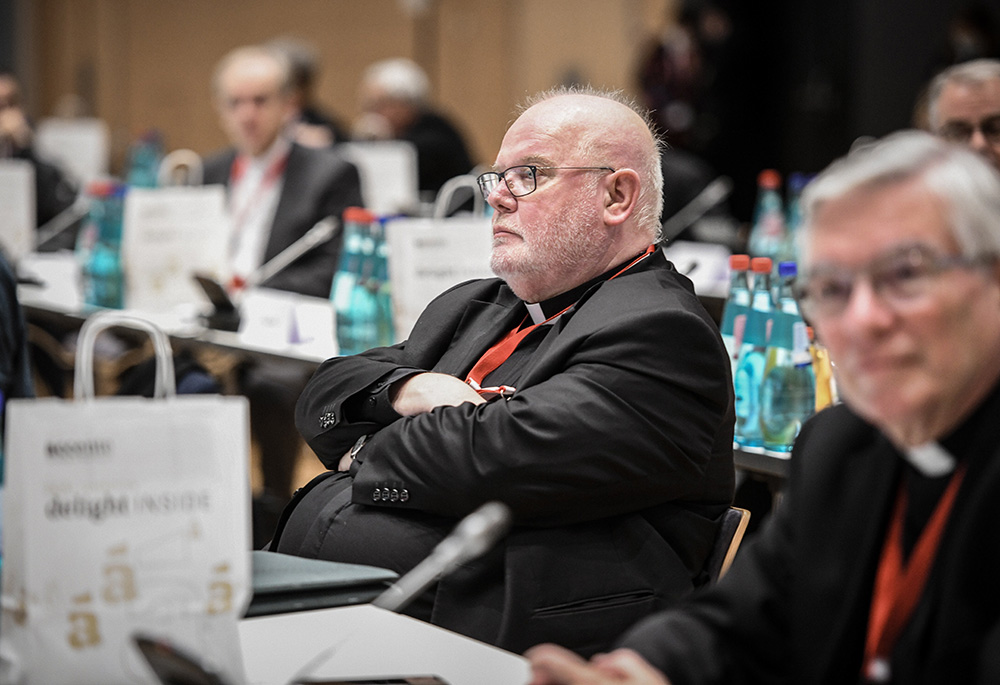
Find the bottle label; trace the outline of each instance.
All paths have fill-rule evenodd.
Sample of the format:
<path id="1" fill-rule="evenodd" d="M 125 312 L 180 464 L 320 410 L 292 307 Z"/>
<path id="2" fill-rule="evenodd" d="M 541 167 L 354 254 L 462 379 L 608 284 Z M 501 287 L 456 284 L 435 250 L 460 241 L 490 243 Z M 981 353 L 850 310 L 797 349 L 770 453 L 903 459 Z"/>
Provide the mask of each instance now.
<path id="1" fill-rule="evenodd" d="M 794 367 L 800 367 L 807 366 L 812 363 L 812 357 L 810 351 L 810 344 L 807 327 L 804 321 L 796 321 L 793 325 L 793 337 L 792 360 Z"/>
<path id="2" fill-rule="evenodd" d="M 734 318 L 733 327 L 733 333 L 732 337 L 733 341 L 733 349 L 732 354 L 734 359 L 738 358 L 738 353 L 742 345 L 747 321 L 747 314 L 743 313 L 738 315 Z"/>

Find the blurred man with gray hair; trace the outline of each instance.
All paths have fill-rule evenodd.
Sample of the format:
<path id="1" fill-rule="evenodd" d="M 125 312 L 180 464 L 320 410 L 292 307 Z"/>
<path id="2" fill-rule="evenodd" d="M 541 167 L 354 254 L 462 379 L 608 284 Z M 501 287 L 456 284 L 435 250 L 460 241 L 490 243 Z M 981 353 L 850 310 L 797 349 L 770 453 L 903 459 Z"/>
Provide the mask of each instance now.
<path id="1" fill-rule="evenodd" d="M 447 180 L 470 171 L 474 165 L 462 136 L 452 123 L 429 104 L 430 82 L 425 72 L 411 60 L 399 58 L 381 61 L 369 66 L 362 77 L 360 96 L 364 113 L 353 130 L 354 139 L 397 139 L 412 142 L 417 152 L 419 189 L 431 198 Z"/>
<path id="2" fill-rule="evenodd" d="M 1000 683 L 1000 556 L 994 542 L 1000 538 L 1000 420 L 1000 177 L 981 157 L 922 132 L 904 132 L 857 150 L 831 166 L 806 188 L 801 278 L 796 285 L 801 309 L 831 353 L 844 403 L 819 413 L 805 425 L 793 449 L 787 498 L 718 584 L 680 608 L 645 620 L 619 641 L 625 647 L 588 663 L 560 648 L 545 644 L 531 651 L 536 685 L 571 683 L 691 684 L 724 683 Z"/>

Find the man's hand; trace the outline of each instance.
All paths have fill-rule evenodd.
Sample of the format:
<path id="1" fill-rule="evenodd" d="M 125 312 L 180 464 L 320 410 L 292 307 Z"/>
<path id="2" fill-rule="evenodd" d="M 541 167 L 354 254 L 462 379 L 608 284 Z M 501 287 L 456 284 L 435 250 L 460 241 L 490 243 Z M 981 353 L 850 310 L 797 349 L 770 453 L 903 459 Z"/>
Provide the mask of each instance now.
<path id="1" fill-rule="evenodd" d="M 532 679 L 529 685 L 670 685 L 667 679 L 632 650 L 620 649 L 610 653 L 595 655 L 589 663 L 577 655 L 563 648 L 548 643 L 528 650 L 525 656 L 530 660 L 532 668 Z"/>
<path id="2" fill-rule="evenodd" d="M 390 390 L 390 398 L 394 410 L 402 416 L 412 416 L 428 412 L 439 406 L 456 406 L 462 403 L 482 404 L 486 401 L 474 390 L 462 380 L 447 374 L 426 372 L 414 375 L 393 384 Z"/>

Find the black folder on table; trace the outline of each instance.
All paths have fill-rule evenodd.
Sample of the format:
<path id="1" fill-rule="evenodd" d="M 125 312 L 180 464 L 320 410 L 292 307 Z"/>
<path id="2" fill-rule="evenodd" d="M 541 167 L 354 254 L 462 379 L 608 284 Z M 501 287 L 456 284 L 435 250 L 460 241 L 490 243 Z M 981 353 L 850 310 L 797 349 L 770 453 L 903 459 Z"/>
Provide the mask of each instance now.
<path id="1" fill-rule="evenodd" d="M 253 595 L 245 616 L 250 617 L 366 603 L 378 596 L 398 577 L 395 572 L 376 567 L 306 558 L 266 551 L 256 550 L 251 553 Z"/>

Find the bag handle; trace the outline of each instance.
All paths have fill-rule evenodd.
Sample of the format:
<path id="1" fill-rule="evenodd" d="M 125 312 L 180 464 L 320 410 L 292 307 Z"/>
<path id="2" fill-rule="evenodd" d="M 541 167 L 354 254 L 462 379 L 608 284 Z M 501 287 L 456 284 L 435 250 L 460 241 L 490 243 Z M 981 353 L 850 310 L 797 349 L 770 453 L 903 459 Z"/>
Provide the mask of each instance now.
<path id="1" fill-rule="evenodd" d="M 459 188 L 471 188 L 473 192 L 474 216 L 484 216 L 485 202 L 476 177 L 470 174 L 464 174 L 449 179 L 443 184 L 436 197 L 433 210 L 433 218 L 438 219 L 444 218 L 450 206 L 452 197 Z"/>
<path id="2" fill-rule="evenodd" d="M 201 156 L 189 149 L 178 149 L 164 156 L 159 166 L 157 181 L 160 187 L 175 186 L 201 186 L 203 182 L 203 164 Z M 179 174 L 183 170 L 183 177 Z"/>
<path id="3" fill-rule="evenodd" d="M 94 399 L 95 393 L 94 386 L 93 355 L 94 347 L 98 334 L 108 328 L 117 326 L 130 328 L 146 332 L 152 340 L 156 362 L 154 389 L 154 398 L 162 399 L 176 396 L 176 385 L 173 358 L 169 339 L 163 330 L 151 322 L 137 316 L 115 311 L 103 311 L 88 317 L 81 328 L 77 346 L 74 379 L 74 400 Z"/>

